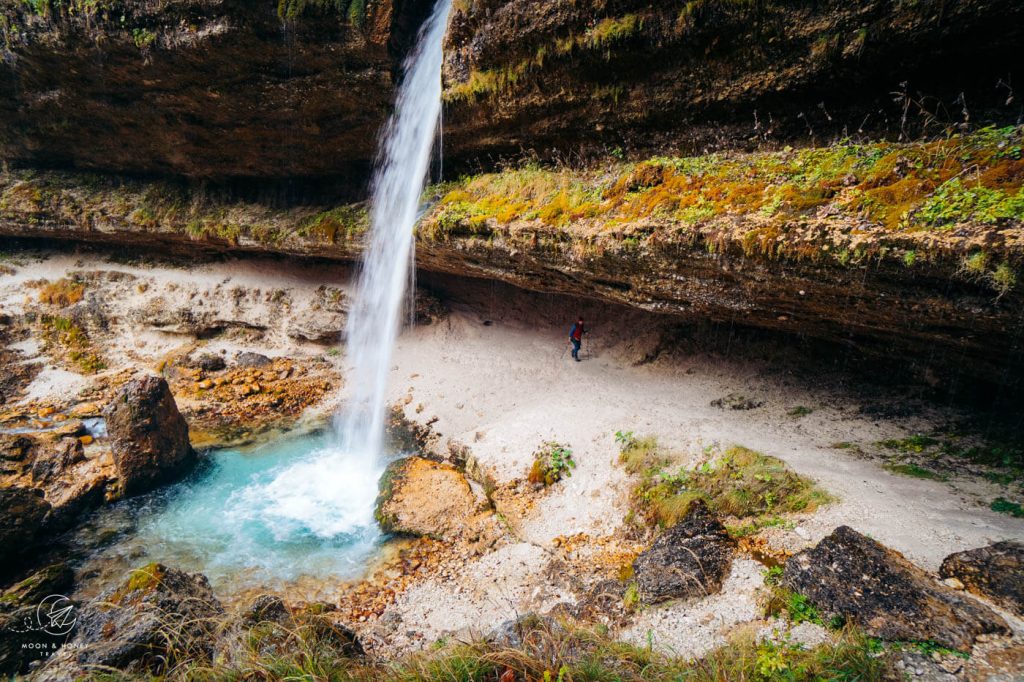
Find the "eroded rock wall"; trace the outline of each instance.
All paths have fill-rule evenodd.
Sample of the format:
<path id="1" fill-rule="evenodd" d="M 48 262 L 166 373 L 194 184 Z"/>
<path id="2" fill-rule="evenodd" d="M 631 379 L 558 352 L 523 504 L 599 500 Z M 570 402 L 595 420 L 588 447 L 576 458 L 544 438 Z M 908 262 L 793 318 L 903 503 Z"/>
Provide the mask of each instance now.
<path id="1" fill-rule="evenodd" d="M 922 125 L 983 118 L 986 108 L 1000 106 L 1011 95 L 1008 77 L 1021 71 L 1020 43 L 1024 34 L 1024 7 L 1011 0 L 888 2 L 858 0 L 650 2 L 646 0 L 473 0 L 456 4 L 446 52 L 446 143 L 450 159 L 476 169 L 482 161 L 525 152 L 562 159 L 589 152 L 671 150 L 695 151 L 801 138 L 823 141 L 834 135 L 917 133 Z M 1015 104 L 1001 113 L 1011 121 L 1019 114 Z"/>
<path id="2" fill-rule="evenodd" d="M 127 0 L 23 3 L 19 0 L 2 0 L 0 12 L 0 158 L 21 165 L 98 169 L 133 174 L 182 176 L 226 181 L 241 178 L 336 178 L 355 191 L 362 188 L 378 131 L 391 109 L 398 61 L 409 43 L 426 2 L 419 0 L 359 0 L 319 9 L 319 3 L 266 0 Z"/>

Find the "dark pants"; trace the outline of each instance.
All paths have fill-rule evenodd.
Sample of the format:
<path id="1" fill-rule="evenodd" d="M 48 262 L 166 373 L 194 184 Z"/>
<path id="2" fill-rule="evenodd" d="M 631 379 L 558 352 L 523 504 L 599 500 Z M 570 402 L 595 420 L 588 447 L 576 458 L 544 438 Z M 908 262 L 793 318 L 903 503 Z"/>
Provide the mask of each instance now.
<path id="1" fill-rule="evenodd" d="M 573 347 L 572 354 L 572 358 L 579 360 L 578 354 L 580 350 L 581 346 L 581 340 L 570 338 L 570 343 L 571 341 Z"/>

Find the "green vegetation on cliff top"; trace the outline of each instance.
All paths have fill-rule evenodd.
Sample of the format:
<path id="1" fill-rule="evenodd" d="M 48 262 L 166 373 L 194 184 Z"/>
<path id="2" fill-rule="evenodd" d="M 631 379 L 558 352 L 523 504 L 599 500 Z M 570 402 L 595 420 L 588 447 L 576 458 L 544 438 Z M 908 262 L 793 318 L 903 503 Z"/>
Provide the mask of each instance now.
<path id="1" fill-rule="evenodd" d="M 585 169 L 540 167 L 534 163 L 430 187 L 427 195 L 438 198 L 417 231 L 422 243 L 501 241 L 507 249 L 548 251 L 573 260 L 632 251 L 638 259 L 648 250 L 685 248 L 757 258 L 822 262 L 844 267 L 886 259 L 909 269 L 942 259 L 953 262 L 958 276 L 1003 294 L 1017 286 L 1024 249 L 1024 126 L 1014 126 L 914 143 L 837 143 L 826 147 L 739 154 L 652 158 L 635 164 L 615 160 Z M 265 250 L 347 256 L 356 251 L 369 220 L 363 204 L 277 209 L 263 204 L 223 201 L 174 183 L 140 181 L 89 174 L 10 171 L 0 174 L 0 220 L 26 231 L 87 231 L 174 234 L 181 238 Z"/>
<path id="2" fill-rule="evenodd" d="M 828 147 L 747 154 L 714 154 L 697 157 L 654 158 L 640 163 L 612 163 L 586 170 L 543 168 L 534 164 L 463 179 L 434 188 L 440 203 L 420 229 L 430 240 L 473 237 L 537 240 L 574 241 L 579 255 L 600 252 L 600 243 L 616 238 L 622 248 L 702 237 L 710 251 L 738 244 L 745 255 L 835 261 L 843 265 L 886 254 L 886 242 L 904 245 L 898 254 L 907 268 L 928 257 L 930 250 L 957 243 L 963 256 L 962 273 L 1004 291 L 1016 285 L 1024 219 L 1024 127 L 985 128 L 968 135 L 953 134 L 941 140 L 908 144 L 839 142 Z M 911 241 L 921 243 L 921 252 L 904 246 Z M 986 250 L 994 246 L 1005 252 L 995 257 Z"/>

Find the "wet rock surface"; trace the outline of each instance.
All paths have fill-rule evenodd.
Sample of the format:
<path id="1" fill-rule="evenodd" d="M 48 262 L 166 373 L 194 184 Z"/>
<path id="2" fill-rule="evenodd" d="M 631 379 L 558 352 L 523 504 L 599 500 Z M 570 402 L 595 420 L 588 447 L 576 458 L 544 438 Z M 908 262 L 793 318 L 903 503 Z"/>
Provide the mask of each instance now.
<path id="1" fill-rule="evenodd" d="M 940 568 L 940 575 L 945 578 L 954 578 L 959 580 L 969 591 L 987 598 L 1020 617 L 1024 617 L 1024 543 L 1013 541 L 1004 541 L 989 546 L 951 554 L 944 560 Z"/>
<path id="2" fill-rule="evenodd" d="M 189 441 L 188 426 L 178 409 L 167 383 L 162 377 L 146 376 L 129 382 L 119 390 L 104 411 L 117 474 L 123 491 L 128 495 L 146 491 L 185 472 L 197 459 Z"/>
<path id="3" fill-rule="evenodd" d="M 734 546 L 721 522 L 713 516 L 703 501 L 698 500 L 692 503 L 685 517 L 658 537 L 650 548 L 641 553 L 633 563 L 634 575 L 640 599 L 649 604 L 675 599 L 702 597 L 719 592 L 731 566 Z"/>
<path id="4" fill-rule="evenodd" d="M 214 650 L 214 633 L 225 611 L 212 593 L 207 579 L 199 574 L 189 574 L 158 564 L 151 564 L 134 571 L 118 586 L 105 592 L 79 610 L 75 634 L 67 646 L 55 654 L 34 678 L 49 682 L 73 679 L 105 666 L 133 672 L 157 672 L 185 658 L 198 662 L 209 660 Z"/>
<path id="5" fill-rule="evenodd" d="M 969 652 L 979 636 L 1009 633 L 1007 623 L 987 606 L 945 586 L 892 550 L 846 526 L 841 526 L 817 545 L 792 557 L 786 564 L 783 580 L 785 586 L 807 597 L 827 618 L 836 617 L 857 624 L 869 635 L 888 640 L 931 641 L 952 649 Z"/>
<path id="6" fill-rule="evenodd" d="M 4 547 L 5 556 L 0 561 L 0 574 L 21 564 L 23 559 L 30 563 L 41 552 L 48 553 L 62 531 L 81 521 L 86 513 L 103 504 L 115 478 L 114 467 L 107 448 L 102 445 L 86 448 L 83 441 L 92 441 L 91 437 L 82 435 L 82 422 L 65 419 L 52 430 L 34 433 L 0 435 L 0 542 Z"/>

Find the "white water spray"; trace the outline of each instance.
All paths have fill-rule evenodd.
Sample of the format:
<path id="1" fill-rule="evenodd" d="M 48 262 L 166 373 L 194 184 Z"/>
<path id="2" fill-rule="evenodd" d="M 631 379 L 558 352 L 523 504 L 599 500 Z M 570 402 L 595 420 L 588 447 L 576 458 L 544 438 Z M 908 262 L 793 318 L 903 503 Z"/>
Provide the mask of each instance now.
<path id="1" fill-rule="evenodd" d="M 373 522 L 373 508 L 383 464 L 383 445 L 386 409 L 385 392 L 413 257 L 413 235 L 441 110 L 442 46 L 451 0 L 439 0 L 418 35 L 416 44 L 405 61 L 394 113 L 383 131 L 372 187 L 371 227 L 355 298 L 347 322 L 347 348 L 349 399 L 346 409 L 335 417 L 335 444 L 277 472 L 269 482 L 254 482 L 237 496 L 249 517 L 257 516 L 279 541 L 308 534 L 323 538 L 351 537 L 362 544 L 372 540 L 378 532 Z"/>
<path id="2" fill-rule="evenodd" d="M 347 329 L 349 404 L 335 422 L 343 449 L 376 460 L 382 452 L 385 414 L 385 392 L 395 342 L 400 324 L 400 314 L 409 274 L 414 229 L 441 110 L 441 86 L 442 46 L 451 0 L 438 0 L 432 14 L 421 29 L 414 48 L 405 60 L 403 80 L 398 91 L 395 111 L 385 128 L 372 188 L 371 230 L 353 307 L 349 314 Z"/>

